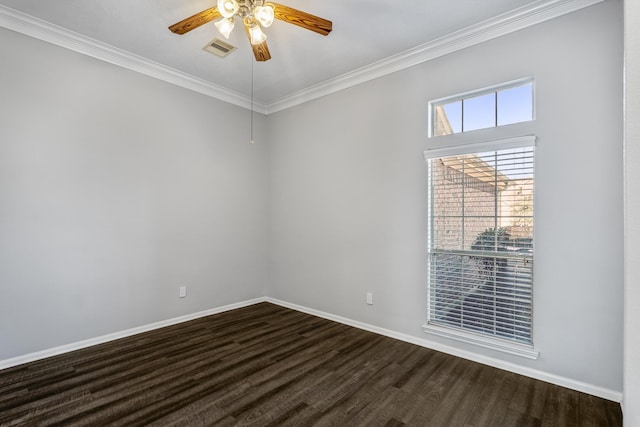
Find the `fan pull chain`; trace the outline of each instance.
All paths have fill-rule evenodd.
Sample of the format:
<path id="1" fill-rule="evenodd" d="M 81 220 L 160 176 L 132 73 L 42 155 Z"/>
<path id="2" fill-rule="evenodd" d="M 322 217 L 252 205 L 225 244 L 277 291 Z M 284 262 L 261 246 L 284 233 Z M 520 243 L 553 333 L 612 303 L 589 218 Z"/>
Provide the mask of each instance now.
<path id="1" fill-rule="evenodd" d="M 250 143 L 254 145 L 254 134 L 253 136 L 254 127 L 253 123 L 254 117 L 254 68 L 253 59 L 251 59 L 251 104 L 250 127 Z"/>

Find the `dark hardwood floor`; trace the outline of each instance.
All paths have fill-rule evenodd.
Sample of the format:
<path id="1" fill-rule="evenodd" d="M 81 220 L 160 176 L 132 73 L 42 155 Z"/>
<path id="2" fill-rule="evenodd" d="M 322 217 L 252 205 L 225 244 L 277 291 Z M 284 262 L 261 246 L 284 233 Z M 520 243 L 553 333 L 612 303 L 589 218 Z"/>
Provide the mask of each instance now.
<path id="1" fill-rule="evenodd" d="M 262 303 L 0 371 L 0 426 L 58 425 L 189 426 L 214 425 L 298 426 L 313 425 L 356 426 L 622 426 L 622 417 L 619 404 L 574 391 L 270 304 Z"/>

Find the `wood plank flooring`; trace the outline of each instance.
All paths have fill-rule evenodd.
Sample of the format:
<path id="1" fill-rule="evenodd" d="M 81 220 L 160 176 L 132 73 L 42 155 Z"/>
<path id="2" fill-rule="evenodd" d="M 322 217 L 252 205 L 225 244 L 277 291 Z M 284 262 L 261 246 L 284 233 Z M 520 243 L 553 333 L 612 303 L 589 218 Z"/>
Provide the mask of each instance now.
<path id="1" fill-rule="evenodd" d="M 492 426 L 622 426 L 622 417 L 619 404 L 472 362 L 267 303 L 262 303 L 0 371 L 0 426 L 100 426 L 104 425 L 201 426 L 209 425 L 302 426 Z"/>

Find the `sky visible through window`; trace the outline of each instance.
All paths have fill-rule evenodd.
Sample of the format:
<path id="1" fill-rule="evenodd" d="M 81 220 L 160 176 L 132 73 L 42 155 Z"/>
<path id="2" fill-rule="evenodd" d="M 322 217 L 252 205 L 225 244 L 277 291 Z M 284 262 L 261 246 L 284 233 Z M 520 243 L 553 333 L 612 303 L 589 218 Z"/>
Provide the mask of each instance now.
<path id="1" fill-rule="evenodd" d="M 530 146 L 523 148 L 513 148 L 496 151 L 482 153 L 478 153 L 477 157 L 489 165 L 489 166 L 494 167 L 501 173 L 510 179 L 518 180 L 519 179 L 529 179 L 533 178 L 533 172 L 531 169 L 531 165 L 533 157 L 533 150 Z"/>
<path id="2" fill-rule="evenodd" d="M 528 82 L 518 86 L 495 90 L 490 92 L 466 98 L 434 104 L 432 108 L 441 108 L 444 113 L 444 118 L 434 113 L 434 136 L 445 135 L 451 133 L 458 133 L 533 120 L 533 82 Z"/>

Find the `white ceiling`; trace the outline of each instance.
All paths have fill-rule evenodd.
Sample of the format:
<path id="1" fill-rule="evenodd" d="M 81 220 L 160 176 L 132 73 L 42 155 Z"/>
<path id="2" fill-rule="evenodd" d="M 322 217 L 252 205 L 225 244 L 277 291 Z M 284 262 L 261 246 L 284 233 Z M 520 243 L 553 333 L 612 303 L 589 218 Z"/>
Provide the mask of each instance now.
<path id="1" fill-rule="evenodd" d="M 168 26 L 215 4 L 214 0 L 0 0 L 0 25 L 64 45 L 66 40 L 73 39 L 74 50 L 91 50 L 90 54 L 124 65 L 137 70 L 148 66 L 157 70 L 148 74 L 172 74 L 167 80 L 192 80 L 183 86 L 210 87 L 209 94 L 233 102 L 233 98 L 246 100 L 251 95 L 251 63 L 255 73 L 254 98 L 266 113 L 285 108 L 292 99 L 305 93 L 310 98 L 432 58 L 440 55 L 595 3 L 602 0 L 411 0 L 278 0 L 283 4 L 333 21 L 333 32 L 326 37 L 278 20 L 265 31 L 272 59 L 266 62 L 255 62 L 245 34 L 240 25 L 235 29 L 229 41 L 239 48 L 224 60 L 201 49 L 218 34 L 212 22 L 183 35 L 170 33 Z M 114 60 L 113 55 L 127 58 L 122 61 Z M 75 46 L 82 43 L 88 44 L 91 48 Z"/>

